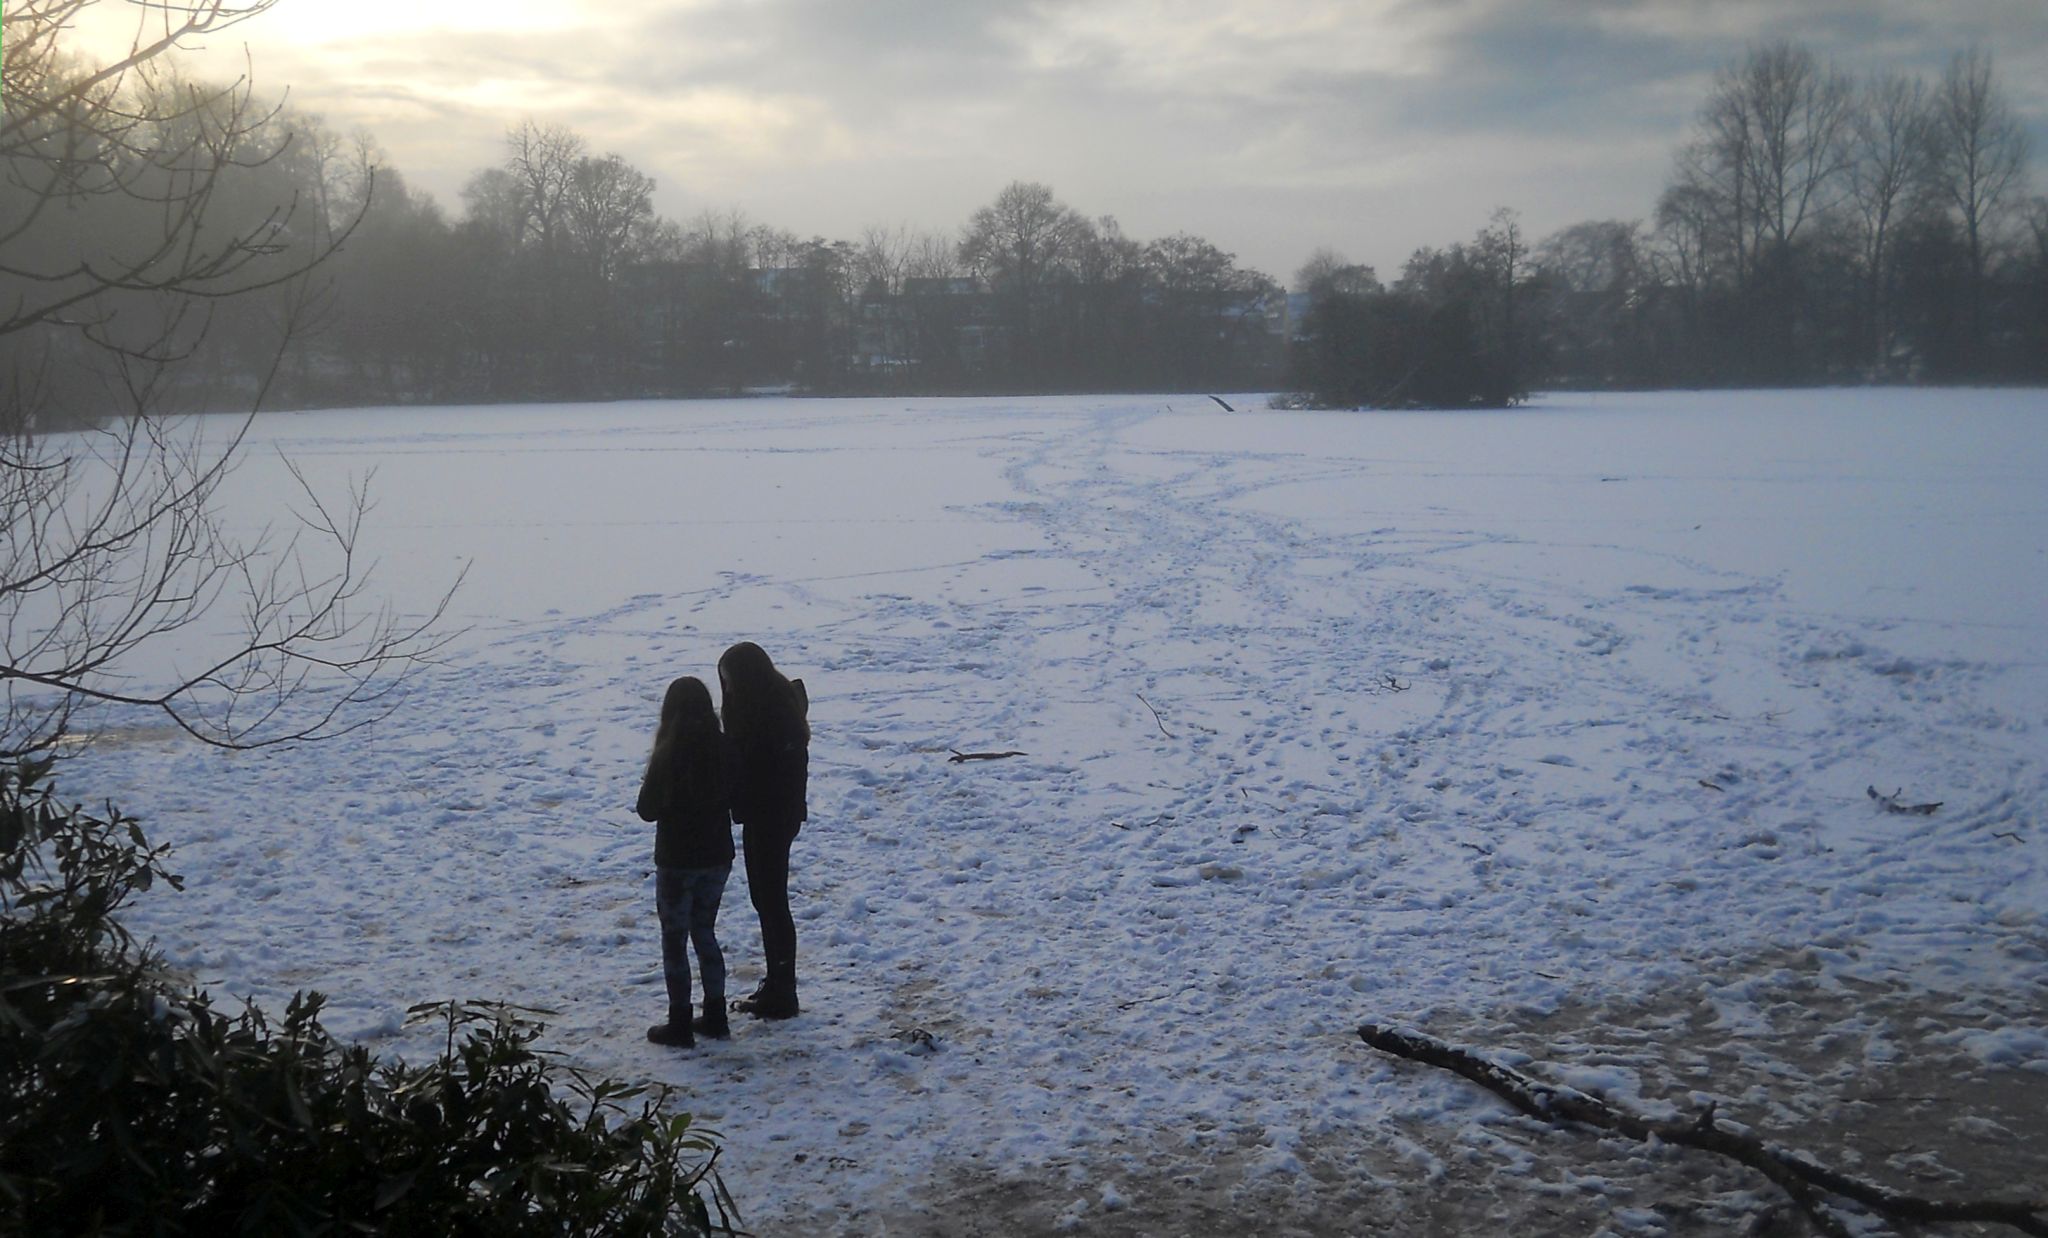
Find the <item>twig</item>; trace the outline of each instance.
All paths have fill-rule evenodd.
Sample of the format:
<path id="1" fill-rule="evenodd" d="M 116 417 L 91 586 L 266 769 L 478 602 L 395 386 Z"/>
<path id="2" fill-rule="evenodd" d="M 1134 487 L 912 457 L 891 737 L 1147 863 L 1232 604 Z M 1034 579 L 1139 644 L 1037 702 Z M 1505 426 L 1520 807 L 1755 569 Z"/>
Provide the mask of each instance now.
<path id="1" fill-rule="evenodd" d="M 1425 1035 L 1370 1024 L 1359 1027 L 1361 1040 L 1382 1052 L 1450 1070 L 1492 1091 L 1525 1115 L 1558 1125 L 1578 1124 L 1621 1134 L 1641 1142 L 1660 1142 L 1717 1153 L 1757 1171 L 1782 1188 L 1826 1234 L 1849 1233 L 1830 1209 L 1829 1197 L 1854 1202 L 1896 1221 L 1937 1222 L 1981 1221 L 2010 1226 L 2030 1235 L 2048 1236 L 2048 1200 L 1938 1200 L 1904 1194 L 1826 1167 L 1804 1153 L 1777 1145 L 1717 1121 L 1711 1106 L 1688 1122 L 1657 1122 L 1571 1088 L 1550 1084 Z"/>
<path id="2" fill-rule="evenodd" d="M 1933 802 L 1914 804 L 1901 803 L 1902 788 L 1895 790 L 1891 795 L 1885 795 L 1876 791 L 1874 786 L 1867 786 L 1867 795 L 1874 800 L 1887 812 L 1903 814 L 1931 815 L 1942 807 L 1943 802 Z"/>
<path id="3" fill-rule="evenodd" d="M 1170 740 L 1175 738 L 1166 728 L 1159 713 L 1141 693 L 1137 697 L 1152 713 L 1163 736 Z"/>
<path id="4" fill-rule="evenodd" d="M 994 752 L 964 752 L 948 749 L 952 754 L 949 758 L 949 763 L 959 763 L 971 761 L 986 761 L 1003 759 L 1028 755 L 1024 752 L 1013 750 Z"/>
<path id="5" fill-rule="evenodd" d="M 1118 1009 L 1129 1010 L 1141 1004 L 1169 999 L 1199 990 L 1200 985 L 1189 985 L 1175 992 L 1159 994 L 1147 997 L 1132 999 L 1118 1004 Z"/>

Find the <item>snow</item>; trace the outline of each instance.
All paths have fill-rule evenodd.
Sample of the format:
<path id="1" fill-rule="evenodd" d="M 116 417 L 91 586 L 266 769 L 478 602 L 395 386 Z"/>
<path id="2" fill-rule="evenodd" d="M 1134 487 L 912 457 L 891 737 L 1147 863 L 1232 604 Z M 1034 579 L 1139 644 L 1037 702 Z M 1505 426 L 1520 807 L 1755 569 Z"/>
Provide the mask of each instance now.
<path id="1" fill-rule="evenodd" d="M 1460 1083 L 1389 1070 L 1354 1037 L 1361 1021 L 1453 1027 L 1472 1015 L 1696 992 L 1730 1041 L 1758 1034 L 1789 966 L 1833 987 L 1874 983 L 2042 1006 L 2048 979 L 2048 405 L 2040 391 L 1853 391 L 1547 396 L 1514 413 L 1295 413 L 1189 397 L 719 402 L 338 411 L 262 417 L 228 498 L 238 526 L 275 519 L 289 492 L 280 451 L 329 492 L 374 466 L 376 592 L 419 608 L 469 563 L 454 609 L 465 630 L 400 711 L 364 736 L 286 750 L 226 755 L 144 731 L 75 760 L 61 775 L 69 795 L 135 810 L 191 883 L 139 901 L 130 922 L 216 991 L 275 1004 L 302 987 L 329 994 L 330 1027 L 401 1055 L 434 1045 L 402 1018 L 415 1001 L 492 997 L 549 1011 L 546 1044 L 593 1070 L 678 1084 L 692 1113 L 728 1138 L 722 1172 L 757 1229 L 866 1232 L 858 1218 L 929 1209 L 949 1173 L 1047 1184 L 1058 1229 L 1141 1206 L 1176 1173 L 1318 1189 L 1305 1169 L 1334 1130 L 1369 1130 L 1413 1179 L 1459 1172 L 1389 1114 L 1462 1128 L 1477 1150 L 1500 1107 Z M 812 697 L 812 816 L 793 853 L 804 1015 L 678 1055 L 641 1039 L 661 1011 L 648 829 L 630 811 L 663 687 L 744 637 L 760 641 Z M 1953 1042 L 1988 1068 L 2042 1071 L 2048 1020 L 1977 1027 Z M 759 935 L 737 870 L 719 924 L 740 993 L 760 976 Z M 1637 1097 L 1634 1070 L 1597 1062 L 1557 1077 Z M 1885 813 L 1868 788 L 1945 806 L 1928 816 Z M 1835 1028 L 1882 1070 L 1883 1027 Z M 1654 1212 L 1621 1210 L 1617 1232 L 1658 1232 Z M 1013 750 L 1022 757 L 954 764 L 950 752 Z"/>

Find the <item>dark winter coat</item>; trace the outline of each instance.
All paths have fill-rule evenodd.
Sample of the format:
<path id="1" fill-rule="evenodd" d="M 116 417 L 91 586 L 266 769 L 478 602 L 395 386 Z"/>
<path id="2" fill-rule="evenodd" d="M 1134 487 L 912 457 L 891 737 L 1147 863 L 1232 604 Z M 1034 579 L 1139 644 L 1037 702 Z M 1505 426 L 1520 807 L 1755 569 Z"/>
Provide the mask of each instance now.
<path id="1" fill-rule="evenodd" d="M 659 867 L 700 869 L 730 866 L 735 857 L 722 737 L 714 732 L 706 738 L 721 749 L 717 753 L 698 754 L 682 749 L 670 753 L 666 769 L 650 763 L 635 809 L 642 820 L 656 823 L 655 863 Z"/>
<path id="2" fill-rule="evenodd" d="M 793 825 L 807 820 L 808 737 L 800 727 L 792 731 L 747 737 L 729 737 L 731 805 L 732 819 L 743 824 L 766 825 Z M 808 698 L 801 678 L 789 681 L 797 702 L 799 718 L 807 714 Z"/>

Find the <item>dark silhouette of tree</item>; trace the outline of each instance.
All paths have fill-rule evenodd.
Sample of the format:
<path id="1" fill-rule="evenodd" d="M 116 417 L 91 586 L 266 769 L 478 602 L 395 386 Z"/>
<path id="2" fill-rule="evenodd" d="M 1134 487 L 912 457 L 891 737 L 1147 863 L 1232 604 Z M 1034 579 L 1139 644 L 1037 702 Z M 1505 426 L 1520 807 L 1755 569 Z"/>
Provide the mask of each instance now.
<path id="1" fill-rule="evenodd" d="M 1073 265 L 1095 231 L 1087 219 L 1055 198 L 1050 188 L 1037 183 L 1013 182 L 1002 190 L 992 204 L 978 209 L 969 221 L 960 244 L 961 261 L 990 287 L 996 298 L 1006 336 L 1006 368 L 1011 379 L 1027 383 L 1044 382 L 1051 366 L 1052 317 L 1062 291 L 1073 283 Z"/>
<path id="2" fill-rule="evenodd" d="M 1236 257 L 1200 237 L 1180 233 L 1153 242 L 1144 248 L 1143 261 L 1154 306 L 1156 385 L 1202 389 L 1234 384 L 1231 380 L 1263 371 L 1273 360 L 1263 352 L 1270 344 L 1267 320 L 1281 294 L 1276 283 L 1262 273 L 1239 266 Z"/>
<path id="3" fill-rule="evenodd" d="M 1966 364 L 1975 370 L 1990 337 L 1987 313 L 1991 259 L 2000 226 L 2020 203 L 2031 142 L 1994 79 L 1991 54 L 1980 47 L 1956 54 L 1934 93 L 1929 129 L 1931 180 L 1959 226 L 1968 268 Z"/>
<path id="4" fill-rule="evenodd" d="M 1553 380 L 1577 386 L 1637 388 L 1666 381 L 1668 360 L 1661 355 L 1656 332 L 1658 312 L 1664 301 L 1642 226 L 1634 221 L 1604 220 L 1576 224 L 1555 233 L 1536 247 L 1534 263 L 1543 276 L 1541 293 L 1548 330 L 1544 345 L 1549 355 L 1542 371 Z"/>
<path id="5" fill-rule="evenodd" d="M 1294 386 L 1308 402 L 1330 407 L 1506 407 L 1525 399 L 1536 324 L 1526 246 L 1515 214 L 1501 209 L 1470 244 L 1416 250 L 1391 289 L 1369 284 L 1341 264 L 1325 264 L 1311 274 L 1310 307 L 1295 344 Z"/>
<path id="6" fill-rule="evenodd" d="M 1897 236 L 1904 224 L 1931 207 L 1931 116 L 1924 82 L 1893 71 L 1865 83 L 1853 121 L 1848 193 L 1863 285 L 1861 333 L 1863 353 L 1875 375 L 1895 375 L 1901 371 L 1895 307 L 1897 296 Z"/>
<path id="7" fill-rule="evenodd" d="M 1782 41 L 1758 47 L 1720 73 L 1696 123 L 1695 136 L 1680 154 L 1673 217 L 1696 219 L 1699 246 L 1718 250 L 1711 263 L 1732 277 L 1733 305 L 1720 320 L 1735 328 L 1722 349 L 1721 364 L 1747 366 L 1753 379 L 1785 382 L 1801 368 L 1809 318 L 1801 284 L 1809 266 L 1801 246 L 1808 231 L 1835 202 L 1848 166 L 1853 93 L 1849 79 L 1799 45 Z"/>
<path id="8" fill-rule="evenodd" d="M 478 301 L 487 295 L 480 272 L 462 261 L 462 242 L 433 197 L 411 190 L 397 171 L 386 169 L 377 172 L 378 188 L 347 247 L 333 262 L 336 287 L 336 325 L 329 338 L 351 372 L 353 398 L 371 395 L 394 401 L 422 401 L 462 391 L 464 356 L 473 339 L 462 328 L 474 325 Z M 375 150 L 364 150 L 364 161 L 378 158 Z"/>

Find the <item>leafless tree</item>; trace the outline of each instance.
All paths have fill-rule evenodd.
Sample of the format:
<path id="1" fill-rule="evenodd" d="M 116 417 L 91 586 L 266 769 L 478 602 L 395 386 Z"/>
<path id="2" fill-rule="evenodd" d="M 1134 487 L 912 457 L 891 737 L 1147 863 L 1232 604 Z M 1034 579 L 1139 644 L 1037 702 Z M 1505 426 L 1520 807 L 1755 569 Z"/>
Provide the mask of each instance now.
<path id="1" fill-rule="evenodd" d="M 1865 287 L 1865 310 L 1873 361 L 1882 368 L 1891 351 L 1893 327 L 1890 299 L 1895 238 L 1899 227 L 1927 199 L 1929 190 L 1930 116 L 1925 85 L 1918 79 L 1893 71 L 1866 82 L 1853 121 L 1849 184 Z"/>
<path id="2" fill-rule="evenodd" d="M 1628 295 L 1633 293 L 1643 277 L 1643 238 L 1639 222 L 1620 220 L 1596 220 L 1572 225 L 1546 238 L 1536 249 L 1536 265 L 1559 291 L 1585 295 Z"/>
<path id="3" fill-rule="evenodd" d="M 1932 181 L 1961 226 L 1971 277 L 1970 299 L 1973 343 L 1981 344 L 1984 334 L 1984 291 L 1992 242 L 2003 219 L 2024 193 L 2030 140 L 1994 80 L 1991 53 L 1979 47 L 1955 55 L 1935 93 L 1930 126 Z"/>
<path id="4" fill-rule="evenodd" d="M 871 225 L 865 229 L 855 253 L 853 271 L 856 282 L 863 295 L 885 298 L 899 295 L 914 252 L 915 238 L 907 227 L 900 225 L 893 228 Z"/>
<path id="5" fill-rule="evenodd" d="M 252 208 L 248 187 L 284 149 L 245 79 L 217 89 L 181 81 L 162 61 L 179 44 L 264 12 L 273 0 L 207 0 L 147 7 L 127 51 L 104 65 L 86 65 L 68 53 L 62 34 L 94 0 L 17 0 L 5 9 L 4 112 L 0 112 L 0 365 L 9 376 L 0 410 L 0 757 L 47 751 L 73 731 L 79 709 L 95 702 L 146 708 L 208 744 L 254 747 L 339 734 L 389 709 L 409 671 L 434 652 L 446 598 L 416 617 L 365 605 L 365 567 L 356 551 L 368 500 L 360 484 L 329 500 L 301 482 L 296 531 L 237 536 L 215 507 L 286 346 L 319 296 L 310 274 L 332 249 L 294 197 Z M 181 416 L 171 405 L 181 373 L 202 359 L 216 312 L 256 297 L 276 297 L 274 355 L 239 417 Z"/>
<path id="6" fill-rule="evenodd" d="M 543 125 L 528 118 L 507 134 L 507 170 L 522 192 L 521 204 L 530 239 L 537 242 L 545 255 L 557 254 L 567 231 L 578 161 L 584 157 L 584 140 L 565 127 L 553 124 Z"/>
<path id="7" fill-rule="evenodd" d="M 936 280 L 950 280 L 966 274 L 956 243 L 942 232 L 924 231 L 910 239 L 904 273 L 905 279 Z"/>
<path id="8" fill-rule="evenodd" d="M 573 165 L 566 214 L 569 235 L 591 274 L 603 282 L 616 278 L 636 226 L 651 217 L 654 180 L 626 162 L 616 152 L 597 157 L 582 157 Z"/>
<path id="9" fill-rule="evenodd" d="M 1004 188 L 992 204 L 978 209 L 972 217 L 961 242 L 962 259 L 992 285 L 1034 289 L 1046 279 L 1049 272 L 1074 258 L 1092 228 L 1087 219 L 1055 198 L 1049 187 L 1035 183 L 1015 182 Z"/>
<path id="10" fill-rule="evenodd" d="M 1353 263 L 1340 252 L 1328 247 L 1317 247 L 1293 276 L 1293 290 L 1305 293 L 1334 293 L 1353 296 L 1363 296 L 1381 291 L 1382 285 L 1372 266 Z"/>
<path id="11" fill-rule="evenodd" d="M 1056 200 L 1049 186 L 1015 181 L 1003 189 L 992 204 L 978 209 L 971 218 L 960 243 L 961 260 L 998 294 L 1007 322 L 1014 367 L 1029 380 L 1043 380 L 1048 363 L 1051 289 L 1074 273 L 1071 269 L 1095 234 L 1093 224 L 1076 210 Z"/>
<path id="12" fill-rule="evenodd" d="M 1473 259 L 1489 285 L 1490 296 L 1479 299 L 1482 315 L 1496 333 L 1509 370 L 1519 376 L 1523 367 L 1523 301 L 1532 276 L 1529 247 L 1516 210 L 1502 206 L 1490 213 L 1488 225 L 1478 234 L 1471 248 Z"/>
<path id="13" fill-rule="evenodd" d="M 1723 71 L 1701 112 L 1695 137 L 1681 154 L 1678 184 L 1715 211 L 1715 230 L 1732 246 L 1737 280 L 1746 285 L 1766 260 L 1782 258 L 1806 225 L 1824 213 L 1838 199 L 1847 167 L 1853 91 L 1849 80 L 1798 44 L 1777 42 L 1753 49 L 1743 60 Z"/>
<path id="14" fill-rule="evenodd" d="M 461 190 L 465 222 L 500 250 L 507 253 L 518 248 L 525 239 L 525 208 L 522 187 L 513 174 L 504 167 L 491 167 L 478 170 L 469 177 Z"/>

